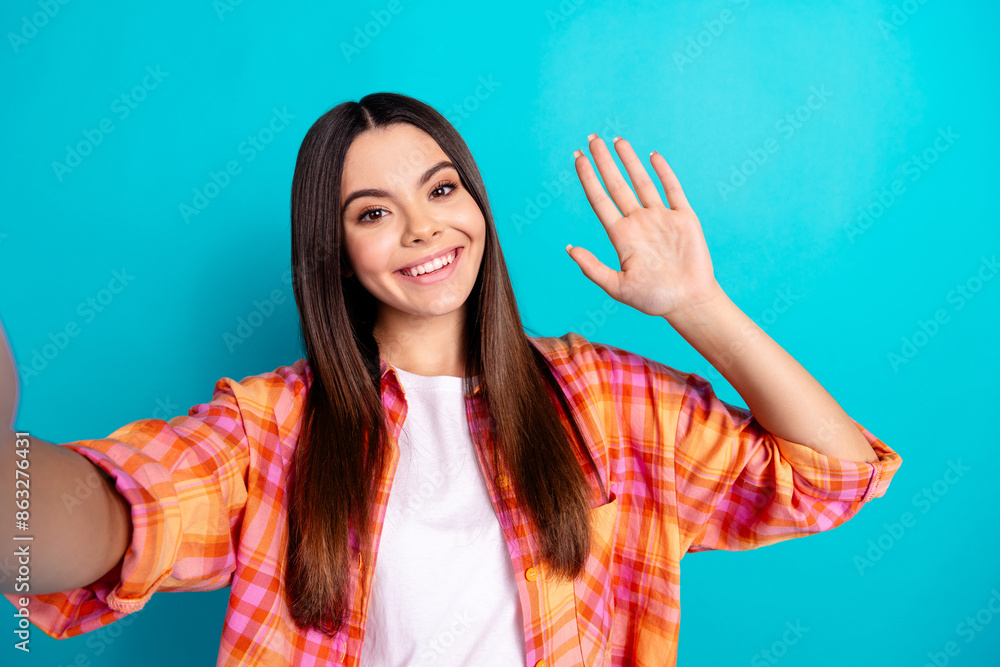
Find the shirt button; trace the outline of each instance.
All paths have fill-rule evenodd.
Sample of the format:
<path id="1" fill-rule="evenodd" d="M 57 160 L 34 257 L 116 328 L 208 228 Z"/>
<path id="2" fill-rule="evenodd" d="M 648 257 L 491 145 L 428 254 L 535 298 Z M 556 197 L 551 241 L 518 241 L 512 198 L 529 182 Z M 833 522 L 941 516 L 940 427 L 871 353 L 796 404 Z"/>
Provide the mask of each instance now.
<path id="1" fill-rule="evenodd" d="M 547 663 L 544 659 L 542 659 L 535 663 L 535 667 L 546 667 Z"/>
<path id="2" fill-rule="evenodd" d="M 499 487 L 504 488 L 509 487 L 509 480 L 507 476 L 503 474 L 499 474 L 496 478 L 496 482 Z"/>
<path id="3" fill-rule="evenodd" d="M 534 581 L 538 578 L 539 574 L 538 570 L 532 566 L 525 571 L 525 576 L 528 581 Z"/>

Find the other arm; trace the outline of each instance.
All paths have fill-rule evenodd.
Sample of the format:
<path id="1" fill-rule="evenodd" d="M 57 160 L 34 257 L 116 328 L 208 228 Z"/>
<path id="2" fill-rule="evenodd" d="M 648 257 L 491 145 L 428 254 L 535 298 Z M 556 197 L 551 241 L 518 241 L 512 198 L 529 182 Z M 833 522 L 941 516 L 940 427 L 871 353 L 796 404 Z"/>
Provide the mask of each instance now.
<path id="1" fill-rule="evenodd" d="M 777 437 L 807 446 L 826 456 L 861 462 L 877 462 L 878 456 L 847 414 L 828 392 L 788 353 L 735 305 L 721 289 L 714 299 L 676 311 L 664 318 L 725 377 L 745 401 L 749 410 L 763 427 Z"/>

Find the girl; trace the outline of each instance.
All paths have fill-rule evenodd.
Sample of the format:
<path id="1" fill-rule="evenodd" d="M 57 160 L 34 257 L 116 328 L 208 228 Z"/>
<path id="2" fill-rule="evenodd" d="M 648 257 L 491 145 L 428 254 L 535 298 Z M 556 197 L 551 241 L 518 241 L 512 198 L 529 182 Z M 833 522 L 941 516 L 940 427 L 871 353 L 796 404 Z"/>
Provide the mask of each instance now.
<path id="1" fill-rule="evenodd" d="M 626 140 L 613 143 L 636 192 L 623 180 L 602 138 L 591 134 L 589 147 L 611 199 L 580 150 L 574 161 L 587 197 L 617 251 L 622 270 L 609 269 L 584 248 L 566 247 L 585 275 L 616 300 L 669 323 L 722 373 L 746 401 L 749 411 L 721 402 L 705 379 L 572 333 L 553 338 L 525 336 L 482 180 L 468 148 L 453 127 L 432 107 L 402 94 L 378 93 L 334 107 L 309 128 L 297 157 L 292 190 L 292 270 L 306 358 L 255 377 L 218 380 L 212 401 L 191 407 L 186 417 L 138 420 L 103 438 L 53 446 L 32 439 L 36 476 L 57 475 L 54 448 L 67 460 L 63 489 L 96 466 L 108 496 L 72 518 L 114 546 L 73 578 L 54 575 L 30 595 L 31 621 L 56 639 L 89 632 L 141 608 L 155 591 L 231 589 L 218 665 L 568 665 L 675 664 L 679 618 L 679 563 L 685 552 L 749 549 L 837 527 L 886 489 L 902 458 L 850 417 L 806 371 L 735 306 L 716 281 L 700 224 L 664 157 L 650 157 L 668 206 Z M 68 519 L 55 501 L 42 498 L 48 529 Z M 42 536 L 35 548 L 58 544 L 87 554 L 86 544 Z"/>

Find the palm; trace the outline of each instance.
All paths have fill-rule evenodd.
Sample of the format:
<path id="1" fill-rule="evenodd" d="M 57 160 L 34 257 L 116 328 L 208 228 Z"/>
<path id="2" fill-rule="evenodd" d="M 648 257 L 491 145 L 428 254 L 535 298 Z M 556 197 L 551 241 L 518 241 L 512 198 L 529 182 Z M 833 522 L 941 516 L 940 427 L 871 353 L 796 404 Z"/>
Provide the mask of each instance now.
<path id="1" fill-rule="evenodd" d="M 605 229 L 617 253 L 621 270 L 616 271 L 606 266 L 584 248 L 575 248 L 569 253 L 589 278 L 614 298 L 646 314 L 666 317 L 682 308 L 712 299 L 722 291 L 715 279 L 711 260 L 699 220 L 688 204 L 678 181 L 663 157 L 655 154 L 651 163 L 661 180 L 670 208 L 664 205 L 655 186 L 634 152 L 624 139 L 619 139 L 615 145 L 639 196 L 638 200 L 622 176 L 602 140 L 596 137 L 591 142 L 591 150 L 611 197 L 606 194 L 587 159 L 576 158 L 577 171 L 590 203 Z"/>

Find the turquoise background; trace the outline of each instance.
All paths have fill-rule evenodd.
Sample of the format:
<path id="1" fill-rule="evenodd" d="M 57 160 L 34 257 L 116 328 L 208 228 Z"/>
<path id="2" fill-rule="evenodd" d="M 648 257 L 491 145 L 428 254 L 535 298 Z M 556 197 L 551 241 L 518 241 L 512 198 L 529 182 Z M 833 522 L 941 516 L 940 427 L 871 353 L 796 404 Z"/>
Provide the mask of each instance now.
<path id="1" fill-rule="evenodd" d="M 577 333 L 707 377 L 725 401 L 746 405 L 720 375 L 664 321 L 615 304 L 564 252 L 565 243 L 583 246 L 616 269 L 616 254 L 576 178 L 572 158 L 591 132 L 628 138 L 646 164 L 653 148 L 668 158 L 703 226 L 719 282 L 734 301 L 823 384 L 851 416 L 899 452 L 905 461 L 888 492 L 839 529 L 753 551 L 700 553 L 684 559 L 679 665 L 926 665 L 987 665 L 1000 656 L 1000 617 L 987 606 L 1000 585 L 996 480 L 999 281 L 983 263 L 1000 250 L 995 201 L 997 175 L 998 6 L 984 2 L 674 2 L 512 2 L 492 7 L 411 2 L 292 2 L 58 3 L 7 1 L 0 8 L 3 89 L 1 177 L 6 211 L 0 222 L 0 314 L 22 374 L 17 428 L 57 443 L 99 437 L 139 417 L 173 417 L 210 397 L 217 378 L 255 375 L 298 360 L 297 319 L 290 283 L 290 186 L 297 149 L 310 124 L 335 104 L 376 91 L 398 91 L 422 99 L 447 115 L 469 144 L 484 177 L 525 324 L 542 336 Z M 92 635 L 56 642 L 34 628 L 30 659 L 14 650 L 9 616 L 0 661 L 37 665 L 119 665 L 141 654 L 143 665 L 215 665 L 228 592 L 156 594 L 143 611 Z M 233 160 L 241 169 L 200 214 L 185 220 L 179 209 Z M 72 171 L 58 174 L 52 165 L 103 123 L 114 127 Z M 227 345 L 225 335 L 272 295 L 280 302 L 244 342 Z M 244 142 L 269 124 L 275 107 L 295 116 L 252 156 Z M 73 323 L 78 331 L 35 375 L 28 370 L 36 353 Z M 103 294 L 117 269 L 133 277 L 98 313 L 85 304 Z M 908 511 L 915 519 L 897 539 L 889 529 Z M 882 550 L 867 568 L 857 564 L 881 538 Z M 971 469 L 956 479 L 946 472 L 957 462 Z M 798 622 L 803 633 L 793 644 L 785 631 Z M 137 86 L 135 109 L 120 100 Z M 979 631 L 960 624 L 979 614 Z"/>

